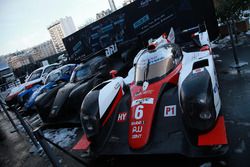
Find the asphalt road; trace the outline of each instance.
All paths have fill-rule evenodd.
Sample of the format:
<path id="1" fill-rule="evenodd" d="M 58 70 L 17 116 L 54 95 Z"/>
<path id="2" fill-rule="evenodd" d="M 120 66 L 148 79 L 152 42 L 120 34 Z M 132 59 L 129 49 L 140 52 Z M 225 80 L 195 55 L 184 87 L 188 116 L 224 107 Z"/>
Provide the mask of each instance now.
<path id="1" fill-rule="evenodd" d="M 250 163 L 249 159 L 250 157 L 250 65 L 243 68 L 239 72 L 236 70 L 229 67 L 234 61 L 231 48 L 226 47 L 222 49 L 215 49 L 214 52 L 219 55 L 215 60 L 216 64 L 222 102 L 222 113 L 224 111 L 226 127 L 230 149 L 226 157 L 215 159 L 189 159 L 182 157 L 159 157 L 152 159 L 141 159 L 137 160 L 131 159 L 122 159 L 110 161 L 107 164 L 114 166 L 171 166 L 198 166 L 205 167 L 216 166 L 249 167 Z M 4 167 L 11 166 L 16 167 L 27 166 L 51 166 L 47 158 L 39 155 L 40 154 L 33 155 L 29 153 L 31 145 L 23 134 L 11 133 L 13 128 L 4 115 L 0 112 L 0 167 Z M 237 47 L 237 52 L 240 60 L 250 62 L 250 38 L 245 38 L 244 44 Z M 72 166 L 77 167 L 82 165 L 75 162 L 61 153 L 57 153 L 62 157 L 62 166 Z M 102 163 L 95 165 L 102 166 L 107 166 Z"/>

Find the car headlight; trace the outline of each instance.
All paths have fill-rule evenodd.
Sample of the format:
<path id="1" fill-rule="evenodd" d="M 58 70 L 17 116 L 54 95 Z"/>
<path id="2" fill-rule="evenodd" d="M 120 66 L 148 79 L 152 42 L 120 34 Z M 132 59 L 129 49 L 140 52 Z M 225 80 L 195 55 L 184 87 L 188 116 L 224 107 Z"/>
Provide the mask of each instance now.
<path id="1" fill-rule="evenodd" d="M 211 112 L 209 111 L 201 111 L 199 115 L 200 118 L 204 120 L 209 120 L 212 116 Z"/>
<path id="2" fill-rule="evenodd" d="M 81 112 L 81 120 L 82 126 L 88 138 L 89 139 L 97 135 L 99 131 L 99 119 L 98 121 L 97 116 L 93 115 L 89 115 L 83 114 Z"/>

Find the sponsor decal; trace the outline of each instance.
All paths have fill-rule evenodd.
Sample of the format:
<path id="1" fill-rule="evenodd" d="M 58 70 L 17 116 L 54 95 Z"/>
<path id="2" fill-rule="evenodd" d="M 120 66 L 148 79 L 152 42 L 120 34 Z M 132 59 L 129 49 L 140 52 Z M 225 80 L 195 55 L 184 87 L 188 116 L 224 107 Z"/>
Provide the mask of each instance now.
<path id="1" fill-rule="evenodd" d="M 134 96 L 136 96 L 134 97 L 138 96 L 142 94 L 139 90 L 138 92 L 136 92 Z"/>
<path id="2" fill-rule="evenodd" d="M 200 68 L 193 70 L 193 74 L 196 74 L 204 71 L 204 68 Z"/>
<path id="3" fill-rule="evenodd" d="M 140 91 L 136 92 L 134 96 L 137 97 L 135 96 L 139 96 L 143 94 L 143 95 L 147 94 L 151 94 L 155 91 L 153 90 L 146 90 L 142 92 Z"/>
<path id="4" fill-rule="evenodd" d="M 143 91 L 146 91 L 149 85 L 149 84 L 146 80 L 143 84 Z"/>
<path id="5" fill-rule="evenodd" d="M 133 134 L 132 137 L 132 139 L 137 139 L 142 138 L 142 134 Z"/>
<path id="6" fill-rule="evenodd" d="M 140 5 L 140 7 L 145 7 L 149 5 L 149 2 L 153 1 L 151 0 L 141 0 Z"/>
<path id="7" fill-rule="evenodd" d="M 141 133 L 143 129 L 143 126 L 139 125 L 140 126 L 133 126 L 132 131 L 132 133 Z"/>
<path id="8" fill-rule="evenodd" d="M 151 58 L 146 57 L 142 57 L 137 64 L 137 68 L 143 69 L 147 69 L 146 68 L 149 62 L 149 66 L 150 65 L 163 61 L 166 57 L 166 55 L 164 54 L 156 54 L 156 55 L 149 57 Z"/>
<path id="9" fill-rule="evenodd" d="M 109 46 L 105 48 L 105 51 L 106 57 L 109 57 L 119 51 L 118 50 L 116 43 L 114 44 Z"/>
<path id="10" fill-rule="evenodd" d="M 132 122 L 131 123 L 132 126 L 136 125 L 140 125 L 144 124 L 144 121 L 140 121 L 142 120 L 138 121 Z"/>
<path id="11" fill-rule="evenodd" d="M 120 122 L 125 122 L 127 119 L 127 112 L 122 112 L 118 114 L 117 122 L 122 123 Z"/>
<path id="12" fill-rule="evenodd" d="M 154 103 L 154 99 L 152 98 L 144 98 L 142 99 L 138 99 L 133 101 L 131 107 L 141 104 L 153 104 Z"/>
<path id="13" fill-rule="evenodd" d="M 120 85 L 118 81 L 114 87 L 114 89 L 119 89 L 120 87 Z"/>
<path id="14" fill-rule="evenodd" d="M 141 26 L 145 23 L 149 21 L 150 19 L 148 14 L 147 14 L 141 18 L 134 23 L 133 25 L 134 29 L 136 29 Z"/>
<path id="15" fill-rule="evenodd" d="M 132 139 L 137 139 L 142 138 L 142 136 L 143 126 L 139 124 L 140 125 L 134 125 L 132 128 Z M 139 123 L 138 121 L 137 123 Z"/>
<path id="16" fill-rule="evenodd" d="M 164 113 L 164 117 L 171 117 L 176 116 L 176 105 L 168 105 L 170 106 L 165 106 Z"/>
<path id="17" fill-rule="evenodd" d="M 152 94 L 154 90 L 147 90 L 142 93 L 144 94 Z"/>
<path id="18" fill-rule="evenodd" d="M 214 90 L 213 88 L 214 93 L 217 93 L 218 87 L 219 89 L 218 83 L 215 83 Z"/>

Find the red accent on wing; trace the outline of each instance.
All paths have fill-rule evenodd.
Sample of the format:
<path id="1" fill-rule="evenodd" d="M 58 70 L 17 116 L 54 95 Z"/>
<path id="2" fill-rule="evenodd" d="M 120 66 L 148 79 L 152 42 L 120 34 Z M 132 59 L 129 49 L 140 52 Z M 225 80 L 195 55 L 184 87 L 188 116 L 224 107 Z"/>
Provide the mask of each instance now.
<path id="1" fill-rule="evenodd" d="M 182 65 L 180 64 L 168 75 L 163 79 L 157 82 L 155 82 L 149 85 L 148 86 L 147 90 L 143 91 L 142 90 L 142 86 L 133 85 L 132 84 L 130 88 L 131 92 L 131 100 L 132 98 L 131 104 L 133 104 L 133 101 L 141 99 L 149 98 L 153 99 L 153 104 L 137 104 L 133 106 L 132 105 L 130 109 L 129 120 L 129 134 L 128 138 L 129 146 L 134 149 L 139 149 L 145 146 L 147 143 L 149 139 L 151 131 L 153 120 L 155 113 L 156 106 L 162 85 L 165 83 L 171 83 L 177 85 L 179 76 L 179 72 L 181 69 Z M 143 112 L 143 114 L 136 119 L 137 111 L 135 110 L 143 110 L 139 113 Z"/>
<path id="2" fill-rule="evenodd" d="M 209 132 L 205 134 L 203 134 L 198 136 L 198 146 L 206 146 L 217 145 L 228 144 L 228 142 L 226 132 L 224 120 L 224 118 L 223 116 L 219 116 L 215 127 Z"/>
<path id="3" fill-rule="evenodd" d="M 167 37 L 167 33 L 163 33 L 162 36 L 162 37 L 166 39 Z"/>
<path id="4" fill-rule="evenodd" d="M 102 124 L 103 127 L 111 116 L 115 109 L 118 103 L 121 99 L 123 95 L 122 91 L 122 87 L 120 87 L 119 91 L 113 103 L 112 102 L 112 106 L 107 116 L 104 120 Z"/>
<path id="5" fill-rule="evenodd" d="M 209 46 L 206 45 L 204 46 L 199 50 L 201 51 L 205 51 L 210 50 Z"/>
<path id="6" fill-rule="evenodd" d="M 90 143 L 91 144 L 90 140 L 89 142 L 85 133 L 82 137 L 72 149 L 75 150 L 85 150 L 86 151 L 89 147 Z"/>
<path id="7" fill-rule="evenodd" d="M 110 72 L 110 76 L 111 74 L 112 78 L 115 78 L 117 73 L 119 72 L 116 70 L 111 70 Z"/>

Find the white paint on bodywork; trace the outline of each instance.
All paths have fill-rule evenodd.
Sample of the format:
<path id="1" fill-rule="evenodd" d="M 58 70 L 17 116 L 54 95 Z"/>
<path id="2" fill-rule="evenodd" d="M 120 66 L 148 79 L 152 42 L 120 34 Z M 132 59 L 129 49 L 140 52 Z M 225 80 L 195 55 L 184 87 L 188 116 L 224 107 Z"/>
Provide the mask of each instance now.
<path id="1" fill-rule="evenodd" d="M 121 77 L 117 77 L 109 81 L 111 82 L 109 83 L 103 87 L 100 91 L 98 99 L 98 103 L 99 107 L 100 119 L 104 115 L 108 108 L 111 104 L 115 98 L 118 93 L 120 88 L 123 87 L 123 78 Z"/>
<path id="2" fill-rule="evenodd" d="M 201 45 L 202 46 L 206 45 L 210 46 L 210 42 L 209 37 L 207 30 L 206 31 L 199 33 L 199 38 Z"/>
<path id="3" fill-rule="evenodd" d="M 221 102 L 219 94 L 219 89 L 218 91 L 219 86 L 217 78 L 216 71 L 213 58 L 209 51 L 197 51 L 199 52 L 194 52 L 186 53 L 188 52 L 183 52 L 183 55 L 182 68 L 180 72 L 179 81 L 178 86 L 179 84 L 178 93 L 180 98 L 180 89 L 183 82 L 187 77 L 188 75 L 192 73 L 193 64 L 198 61 L 204 60 L 207 59 L 208 61 L 209 66 L 203 67 L 209 72 L 211 79 L 213 91 L 214 99 L 214 104 L 216 111 L 216 116 L 218 116 L 221 106 Z"/>
<path id="4" fill-rule="evenodd" d="M 132 67 L 129 71 L 127 76 L 128 77 L 124 78 L 124 82 L 127 86 L 128 85 L 134 81 L 135 67 Z"/>

